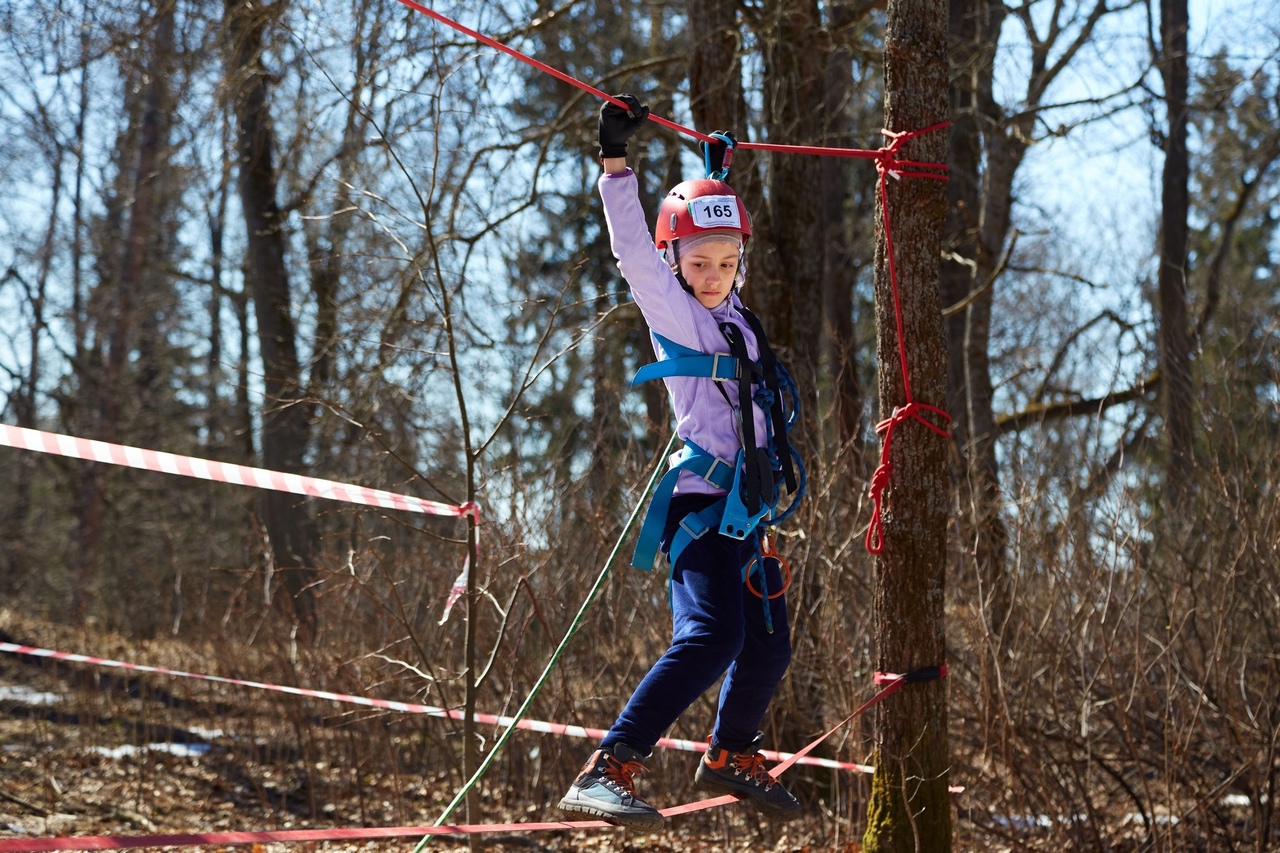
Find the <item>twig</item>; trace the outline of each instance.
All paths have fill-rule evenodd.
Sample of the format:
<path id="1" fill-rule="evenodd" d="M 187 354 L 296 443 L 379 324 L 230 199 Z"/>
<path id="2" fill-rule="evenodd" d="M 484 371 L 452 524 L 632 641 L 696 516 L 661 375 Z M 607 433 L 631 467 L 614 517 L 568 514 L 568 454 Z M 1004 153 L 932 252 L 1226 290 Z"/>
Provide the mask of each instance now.
<path id="1" fill-rule="evenodd" d="M 41 807 L 9 793 L 0 788 L 0 798 L 21 806 L 42 817 L 48 817 L 51 813 L 47 810 Z"/>

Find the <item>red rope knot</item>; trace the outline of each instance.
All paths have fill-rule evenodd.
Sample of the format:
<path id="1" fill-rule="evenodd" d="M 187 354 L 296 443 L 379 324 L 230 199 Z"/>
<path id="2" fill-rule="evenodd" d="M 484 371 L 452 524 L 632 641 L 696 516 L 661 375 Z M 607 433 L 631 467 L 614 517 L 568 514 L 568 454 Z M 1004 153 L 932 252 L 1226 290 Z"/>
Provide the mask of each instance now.
<path id="1" fill-rule="evenodd" d="M 940 436 L 949 437 L 950 433 L 946 428 L 937 426 L 921 414 L 926 411 L 939 416 L 948 425 L 951 420 L 949 414 L 937 407 L 912 401 L 894 409 L 890 417 L 877 423 L 876 432 L 883 435 L 880 463 L 872 476 L 868 491 L 873 504 L 872 518 L 865 537 L 865 549 L 872 554 L 878 554 L 883 550 L 884 542 L 882 515 L 883 493 L 889 482 L 892 469 L 890 454 L 893 431 L 897 425 L 909 419 L 914 419 Z"/>
<path id="2" fill-rule="evenodd" d="M 877 150 L 874 157 L 876 169 L 882 180 L 886 175 L 898 180 L 902 177 L 918 177 L 946 181 L 949 168 L 947 164 L 898 159 L 898 152 L 905 142 L 918 136 L 949 126 L 950 122 L 944 121 L 918 130 L 898 132 L 882 129 L 881 133 L 891 141 Z"/>

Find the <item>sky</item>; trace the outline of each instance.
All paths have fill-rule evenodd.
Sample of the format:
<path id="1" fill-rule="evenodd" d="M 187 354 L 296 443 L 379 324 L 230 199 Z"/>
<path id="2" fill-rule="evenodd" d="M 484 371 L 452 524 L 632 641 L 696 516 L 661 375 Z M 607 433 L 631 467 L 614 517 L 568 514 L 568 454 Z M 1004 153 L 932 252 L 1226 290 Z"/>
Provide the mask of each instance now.
<path id="1" fill-rule="evenodd" d="M 1151 141 L 1146 118 L 1138 109 L 1133 109 L 1076 128 L 1065 138 L 1050 138 L 1026 159 L 1019 181 L 1035 188 L 1036 199 L 1052 216 L 1057 231 L 1074 244 L 1106 255 L 1108 267 L 1089 271 L 1100 279 L 1113 278 L 1117 272 L 1112 265 L 1116 256 L 1134 261 L 1134 267 L 1118 271 L 1122 279 L 1132 280 L 1153 249 L 1155 219 L 1160 208 L 1160 180 L 1163 155 Z M 1197 62 L 1221 50 L 1247 68 L 1267 64 L 1273 73 L 1280 73 L 1280 0 L 1191 0 L 1189 42 L 1193 69 Z M 1145 9 L 1130 10 L 1123 25 L 1128 32 L 1105 31 L 1093 51 L 1080 57 L 1080 70 L 1066 79 L 1051 101 L 1066 101 L 1118 90 L 1138 78 L 1149 51 L 1141 36 Z M 1069 119 L 1073 110 L 1062 110 L 1054 114 Z"/>

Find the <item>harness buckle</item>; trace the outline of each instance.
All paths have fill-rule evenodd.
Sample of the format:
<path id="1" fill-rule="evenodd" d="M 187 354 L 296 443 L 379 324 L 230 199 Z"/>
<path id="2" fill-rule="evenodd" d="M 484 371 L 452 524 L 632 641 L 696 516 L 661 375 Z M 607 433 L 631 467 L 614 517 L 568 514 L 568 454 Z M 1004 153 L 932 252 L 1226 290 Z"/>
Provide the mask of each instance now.
<path id="1" fill-rule="evenodd" d="M 717 352 L 713 354 L 713 360 L 710 377 L 713 381 L 722 382 L 734 381 L 740 376 L 740 365 L 735 364 L 732 375 L 723 377 L 719 375 L 719 367 L 721 358 L 733 359 L 733 354 Z"/>
<path id="2" fill-rule="evenodd" d="M 679 527 L 683 530 L 694 540 L 700 539 L 710 528 L 698 517 L 697 513 L 690 513 L 683 518 L 679 523 Z M 700 529 L 696 529 L 689 524 L 690 518 L 698 520 Z"/>
<path id="3" fill-rule="evenodd" d="M 733 470 L 733 464 L 717 456 L 714 458 L 707 471 L 702 477 L 705 481 L 714 487 L 720 489 L 725 488 L 724 485 L 716 481 L 715 476 L 717 470 L 720 465 Z"/>

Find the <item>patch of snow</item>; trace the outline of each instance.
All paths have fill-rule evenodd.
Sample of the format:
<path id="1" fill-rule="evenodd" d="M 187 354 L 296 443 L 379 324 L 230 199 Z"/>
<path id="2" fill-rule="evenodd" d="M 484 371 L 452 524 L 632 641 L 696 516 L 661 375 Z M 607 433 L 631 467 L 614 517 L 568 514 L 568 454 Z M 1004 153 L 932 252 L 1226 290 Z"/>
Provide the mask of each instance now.
<path id="1" fill-rule="evenodd" d="M 1252 798 L 1246 794 L 1228 794 L 1221 798 L 1220 803 L 1225 806 L 1243 808 L 1248 808 L 1252 806 L 1253 802 Z M 1263 794 L 1259 799 L 1262 804 L 1266 804 L 1269 801 L 1267 795 Z"/>
<path id="2" fill-rule="evenodd" d="M 1052 826 L 1052 820 L 1046 815 L 1009 815 L 993 814 L 992 819 L 995 824 L 1005 828 L 1019 830 L 1026 830 L 1034 828 L 1044 828 Z"/>
<path id="3" fill-rule="evenodd" d="M 1132 812 L 1125 815 L 1122 820 L 1122 824 L 1144 824 L 1147 819 L 1156 825 L 1177 825 L 1181 820 L 1180 816 L 1161 811 L 1149 816 L 1144 821 L 1144 816 L 1140 813 L 1136 812 Z"/>
<path id="4" fill-rule="evenodd" d="M 152 743 L 141 747 L 133 745 L 124 745 L 112 748 L 104 747 L 91 747 L 89 751 L 114 759 L 134 755 L 143 751 L 149 751 L 166 753 L 182 757 L 200 757 L 206 754 L 210 748 L 209 744 Z"/>
<path id="5" fill-rule="evenodd" d="M 196 735 L 210 740 L 226 736 L 226 732 L 222 729 L 214 728 L 209 729 L 197 726 L 187 726 L 186 730 Z"/>
<path id="6" fill-rule="evenodd" d="M 39 691 L 22 685 L 0 685 L 0 701 L 11 701 L 29 705 L 52 705 L 63 701 L 65 697 L 58 694 Z"/>

